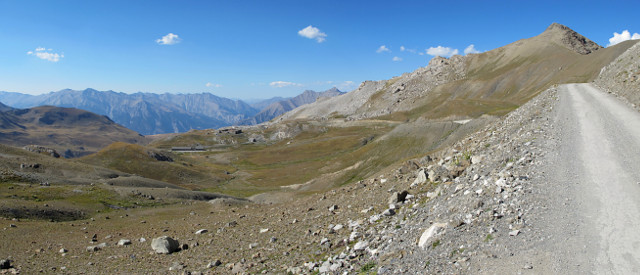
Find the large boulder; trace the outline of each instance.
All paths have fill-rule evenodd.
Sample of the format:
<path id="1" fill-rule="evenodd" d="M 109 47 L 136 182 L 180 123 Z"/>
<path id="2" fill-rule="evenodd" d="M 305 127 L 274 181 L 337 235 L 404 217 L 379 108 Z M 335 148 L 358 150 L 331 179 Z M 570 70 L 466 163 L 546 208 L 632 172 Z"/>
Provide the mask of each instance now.
<path id="1" fill-rule="evenodd" d="M 152 241 L 151 246 L 154 251 L 159 254 L 169 254 L 178 251 L 179 247 L 179 242 L 167 236 L 163 236 L 158 238 L 154 238 Z"/>

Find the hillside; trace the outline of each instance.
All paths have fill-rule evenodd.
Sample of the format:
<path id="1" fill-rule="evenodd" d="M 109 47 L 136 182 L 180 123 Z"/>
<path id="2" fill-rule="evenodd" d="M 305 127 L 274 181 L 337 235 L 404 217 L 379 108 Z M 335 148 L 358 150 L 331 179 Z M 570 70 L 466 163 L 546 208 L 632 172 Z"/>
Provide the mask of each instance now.
<path id="1" fill-rule="evenodd" d="M 259 113 L 250 118 L 238 123 L 241 125 L 253 125 L 262 123 L 268 121 L 298 107 L 306 104 L 313 103 L 317 101 L 345 94 L 334 87 L 333 88 L 323 92 L 317 92 L 309 90 L 304 91 L 303 93 L 295 97 L 278 101 L 270 104 L 262 109 Z"/>
<path id="2" fill-rule="evenodd" d="M 624 44 L 633 45 L 610 64 L 603 68 L 595 81 L 595 83 L 609 92 L 620 96 L 637 108 L 640 108 L 640 43 L 636 40 L 623 42 Z"/>
<path id="3" fill-rule="evenodd" d="M 144 144 L 148 142 L 145 137 L 114 122 L 106 116 L 102 116 L 78 109 L 46 106 L 27 109 L 16 109 L 0 112 L 0 143 L 13 146 L 39 145 L 53 148 L 66 157 L 75 157 L 89 154 L 97 151 L 111 143 L 119 141 Z"/>
<path id="4" fill-rule="evenodd" d="M 465 56 L 454 56 L 449 59 L 438 57 L 432 59 L 428 66 L 389 80 L 364 82 L 353 92 L 321 102 L 305 106 L 283 116 L 285 120 L 343 117 L 350 119 L 364 119 L 387 116 L 393 120 L 414 119 L 418 117 L 432 118 L 456 117 L 460 119 L 476 118 L 483 114 L 503 114 L 522 104 L 543 90 L 554 84 L 592 81 L 598 74 L 600 69 L 628 48 L 629 44 L 618 45 L 605 49 L 565 26 L 554 23 L 538 36 L 518 41 L 484 53 Z M 461 103 L 466 108 L 459 108 Z"/>
<path id="5" fill-rule="evenodd" d="M 271 191 L 260 196 L 261 201 L 272 195 L 276 197 L 285 194 L 327 190 L 373 176 L 377 172 L 404 160 L 449 146 L 465 136 L 478 130 L 525 103 L 545 89 L 561 83 L 592 81 L 598 74 L 601 67 L 609 63 L 631 46 L 627 42 L 608 48 L 601 48 L 565 26 L 553 24 L 538 36 L 521 40 L 488 52 L 449 58 L 435 57 L 425 67 L 389 80 L 363 82 L 356 91 L 301 106 L 268 123 L 255 127 L 241 127 L 241 134 L 211 131 L 196 131 L 154 141 L 150 146 L 164 149 L 172 147 L 199 144 L 211 149 L 203 154 L 208 162 L 234 166 L 232 177 L 220 192 L 246 196 Z"/>

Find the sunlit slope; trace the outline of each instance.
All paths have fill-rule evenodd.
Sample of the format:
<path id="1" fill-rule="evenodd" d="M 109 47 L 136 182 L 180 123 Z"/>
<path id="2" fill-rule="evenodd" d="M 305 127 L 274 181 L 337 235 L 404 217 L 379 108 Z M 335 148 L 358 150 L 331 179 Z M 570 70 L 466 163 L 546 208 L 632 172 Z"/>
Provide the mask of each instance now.
<path id="1" fill-rule="evenodd" d="M 428 66 L 389 80 L 364 82 L 358 89 L 344 95 L 300 107 L 265 125 L 248 129 L 234 142 L 225 141 L 202 132 L 194 132 L 155 142 L 153 146 L 166 147 L 192 142 L 211 145 L 215 150 L 205 153 L 209 155 L 208 161 L 234 167 L 232 178 L 214 190 L 244 196 L 267 191 L 290 190 L 309 192 L 321 190 L 367 178 L 403 160 L 428 153 L 452 144 L 498 117 L 512 111 L 552 85 L 573 82 L 587 82 L 594 79 L 604 65 L 608 64 L 633 44 L 624 43 L 608 48 L 603 48 L 565 26 L 554 24 L 540 35 L 519 41 L 485 53 L 432 59 Z M 246 143 L 247 137 L 258 134 L 266 137 L 264 142 Z M 290 133 L 281 138 L 270 138 L 283 129 Z"/>

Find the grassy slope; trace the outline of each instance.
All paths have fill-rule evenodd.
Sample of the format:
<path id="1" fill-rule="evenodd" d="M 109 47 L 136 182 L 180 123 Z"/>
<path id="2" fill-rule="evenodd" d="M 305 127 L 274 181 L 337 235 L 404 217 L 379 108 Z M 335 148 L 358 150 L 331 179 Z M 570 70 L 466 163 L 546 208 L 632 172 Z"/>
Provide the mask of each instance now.
<path id="1" fill-rule="evenodd" d="M 225 179 L 224 167 L 220 167 L 212 164 L 208 165 L 188 157 L 184 157 L 179 155 L 170 155 L 174 160 L 173 162 L 163 161 L 159 161 L 151 157 L 148 152 L 152 149 L 138 145 L 118 142 L 112 144 L 96 153 L 80 159 L 81 162 L 93 164 L 128 173 L 135 174 L 148 178 L 170 183 L 193 190 L 201 190 L 213 187 Z"/>
<path id="2" fill-rule="evenodd" d="M 22 146 L 34 144 L 54 148 L 62 154 L 68 149 L 80 155 L 97 151 L 113 142 L 122 141 L 130 143 L 144 144 L 148 143 L 147 139 L 135 132 L 115 123 L 104 116 L 97 115 L 83 110 L 48 106 L 42 106 L 29 109 L 12 111 L 9 115 L 12 121 L 19 123 L 23 128 L 18 127 L 4 128 L 0 127 L 0 143 L 15 146 Z"/>

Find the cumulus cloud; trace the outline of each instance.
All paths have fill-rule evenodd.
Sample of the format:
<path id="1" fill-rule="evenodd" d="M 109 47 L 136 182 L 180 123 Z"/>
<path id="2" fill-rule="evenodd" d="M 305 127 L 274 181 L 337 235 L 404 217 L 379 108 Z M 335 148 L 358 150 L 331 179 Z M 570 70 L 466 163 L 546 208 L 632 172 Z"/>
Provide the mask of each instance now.
<path id="1" fill-rule="evenodd" d="M 181 42 L 182 40 L 178 35 L 171 33 L 170 33 L 155 41 L 161 45 L 173 45 Z"/>
<path id="2" fill-rule="evenodd" d="M 392 60 L 393 61 L 398 62 L 403 60 L 403 59 L 397 56 L 394 56 Z"/>
<path id="3" fill-rule="evenodd" d="M 435 56 L 450 57 L 459 53 L 458 49 L 454 49 L 447 47 L 438 46 L 436 47 L 431 47 L 425 51 L 429 55 Z"/>
<path id="4" fill-rule="evenodd" d="M 465 55 L 468 54 L 473 54 L 480 53 L 480 51 L 476 49 L 474 44 L 470 44 L 469 46 L 464 49 L 464 53 Z"/>
<path id="5" fill-rule="evenodd" d="M 36 51 L 29 51 L 28 50 L 27 55 L 32 55 L 44 60 L 46 60 L 52 62 L 56 62 L 60 61 L 61 58 L 64 58 L 64 54 L 58 53 L 54 53 L 52 49 L 48 49 L 48 50 L 42 47 L 39 47 L 34 50 Z"/>
<path id="6" fill-rule="evenodd" d="M 304 85 L 296 83 L 291 82 L 281 81 L 274 81 L 269 84 L 271 87 L 280 88 L 292 86 L 296 86 L 299 87 Z"/>
<path id="7" fill-rule="evenodd" d="M 208 82 L 204 85 L 207 87 L 211 87 L 218 88 L 222 87 L 222 85 L 209 82 Z"/>
<path id="8" fill-rule="evenodd" d="M 317 28 L 310 25 L 305 28 L 301 30 L 298 31 L 298 34 L 303 37 L 305 37 L 311 39 L 315 39 L 318 43 L 322 43 L 326 40 L 327 34 L 322 32 Z"/>
<path id="9" fill-rule="evenodd" d="M 389 48 L 386 47 L 386 45 L 381 45 L 376 51 L 377 53 L 390 52 Z"/>
<path id="10" fill-rule="evenodd" d="M 636 33 L 635 32 L 632 36 L 631 33 L 627 30 L 625 30 L 620 33 L 614 32 L 612 37 L 609 40 L 609 44 L 606 46 L 612 46 L 625 41 L 629 40 L 633 40 L 640 39 L 640 34 Z"/>

